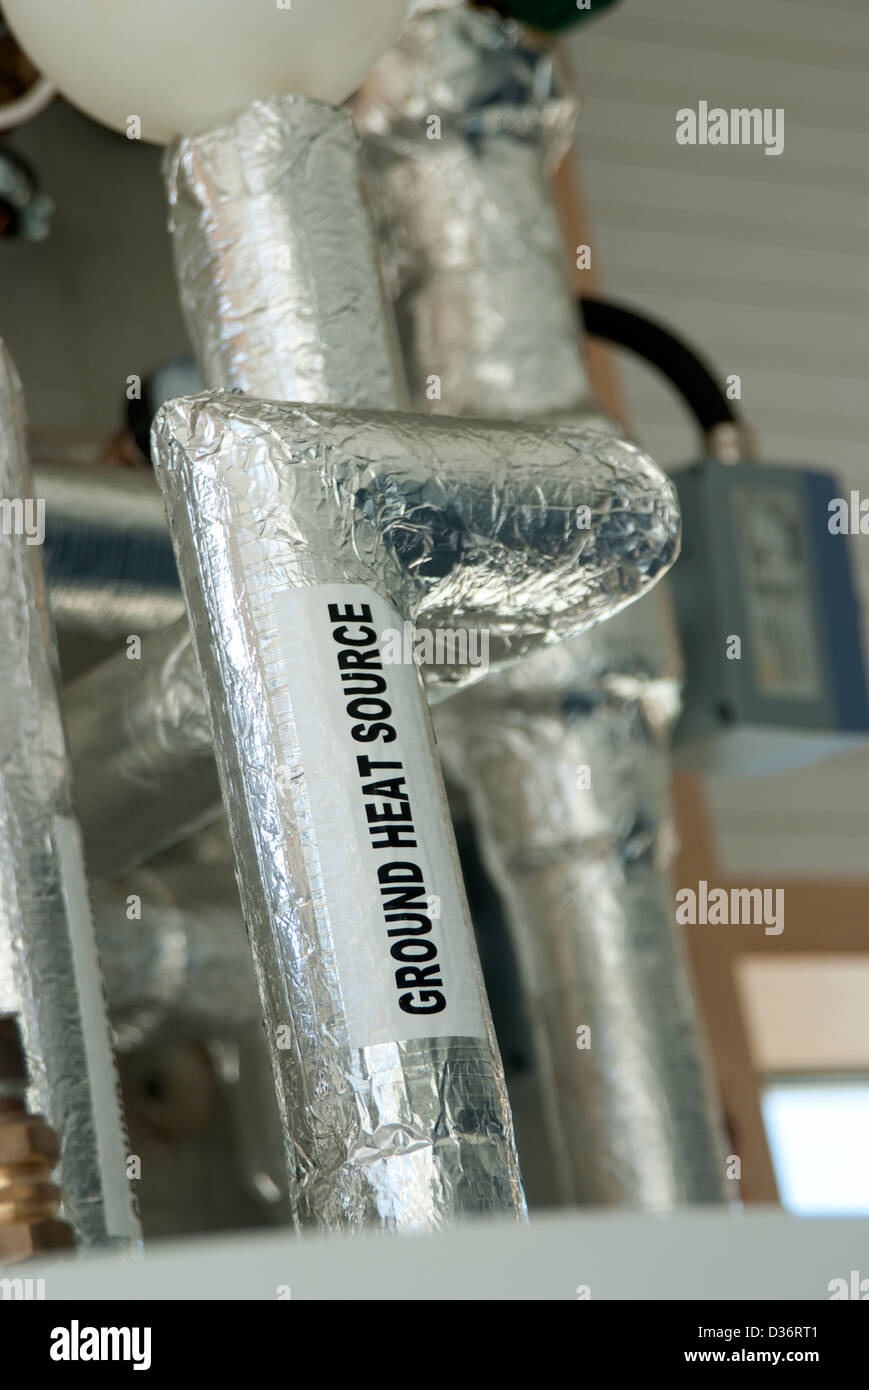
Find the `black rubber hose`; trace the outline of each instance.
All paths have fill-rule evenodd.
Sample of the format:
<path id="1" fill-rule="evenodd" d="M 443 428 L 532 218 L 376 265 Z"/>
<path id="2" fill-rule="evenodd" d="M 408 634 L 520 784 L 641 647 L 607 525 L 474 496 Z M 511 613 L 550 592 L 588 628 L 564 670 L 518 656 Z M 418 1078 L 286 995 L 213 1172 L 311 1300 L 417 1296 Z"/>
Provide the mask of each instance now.
<path id="1" fill-rule="evenodd" d="M 739 416 L 710 368 L 694 349 L 661 325 L 634 311 L 607 301 L 590 297 L 582 297 L 577 302 L 587 335 L 600 338 L 634 353 L 660 370 L 682 396 L 704 433 L 723 423 L 739 424 Z"/>
<path id="2" fill-rule="evenodd" d="M 578 8 L 575 0 L 472 0 L 478 8 L 493 8 L 503 15 L 520 21 L 535 28 L 553 32 L 564 31 L 586 19 L 593 18 L 596 13 L 610 8 L 617 0 L 591 0 L 588 8 Z"/>

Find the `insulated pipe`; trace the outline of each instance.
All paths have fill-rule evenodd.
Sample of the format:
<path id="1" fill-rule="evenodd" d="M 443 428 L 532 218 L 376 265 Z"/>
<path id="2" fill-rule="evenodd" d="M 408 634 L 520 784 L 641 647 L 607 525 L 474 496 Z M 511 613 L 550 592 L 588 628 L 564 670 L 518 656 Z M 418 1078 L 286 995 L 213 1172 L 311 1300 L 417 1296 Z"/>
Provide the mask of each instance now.
<path id="1" fill-rule="evenodd" d="M 90 879 L 95 927 L 115 1047 L 122 1054 L 183 1046 L 185 1042 L 205 1043 L 217 1064 L 232 1113 L 237 1167 L 261 1202 L 265 1197 L 272 1221 L 288 1221 L 290 1214 L 286 1188 L 286 1166 L 271 1067 L 263 1033 L 262 1014 L 234 874 L 234 863 L 224 820 L 189 838 L 177 851 L 113 882 Z"/>
<path id="2" fill-rule="evenodd" d="M 569 412 L 575 424 L 578 404 L 590 395 L 576 346 L 575 310 L 566 290 L 566 252 L 549 188 L 549 177 L 572 143 L 579 106 L 575 97 L 556 86 L 550 54 L 516 42 L 516 26 L 450 2 L 414 17 L 354 100 L 357 125 L 363 133 L 363 159 L 385 279 L 399 327 L 414 407 L 452 415 L 500 416 L 539 417 Z M 538 312 L 541 300 L 549 306 L 545 317 Z"/>
<path id="3" fill-rule="evenodd" d="M 283 620 L 296 635 L 314 620 L 307 591 L 293 594 L 293 573 L 273 568 L 271 527 L 288 537 L 298 526 L 291 495 L 279 496 L 259 426 L 230 454 L 228 492 L 245 499 L 233 545 L 211 509 L 229 506 L 227 494 L 205 495 L 206 468 L 186 473 L 164 409 L 158 471 L 178 533 L 173 537 L 216 733 L 218 764 L 269 1041 L 287 1154 L 291 1199 L 298 1220 L 325 1229 L 374 1224 L 403 1231 L 438 1227 L 467 1212 L 524 1211 L 509 1110 L 416 675 L 405 668 L 393 696 L 403 727 L 402 761 L 421 830 L 410 871 L 407 850 L 379 856 L 380 889 L 406 893 L 395 877 L 425 873 L 444 899 L 445 918 L 439 946 L 453 993 L 436 1022 L 425 1012 L 446 997 L 434 989 L 410 989 L 410 977 L 441 978 L 407 958 L 378 991 L 360 972 L 361 959 L 374 950 L 381 981 L 385 904 L 338 859 L 357 842 L 359 858 L 370 853 L 351 818 L 348 839 L 334 839 L 333 815 L 358 805 L 358 787 L 348 789 L 348 806 L 318 802 L 318 817 L 292 802 L 292 778 L 325 795 L 317 734 L 302 726 L 295 662 L 282 666 L 270 589 L 283 588 Z M 176 145 L 167 164 L 172 233 L 181 299 L 205 382 L 278 398 L 400 408 L 406 399 L 359 179 L 357 146 L 349 116 L 315 102 L 289 97 L 255 102 L 246 111 Z M 340 577 L 317 558 L 344 520 L 340 499 L 320 495 L 317 527 L 304 538 L 322 583 Z M 342 591 L 344 612 L 371 613 L 355 585 Z M 315 683 L 308 718 L 322 720 Z M 288 786 L 277 775 L 281 766 L 294 769 Z M 257 538 L 240 539 L 256 516 Z M 173 426 L 184 439 L 187 423 L 177 414 Z M 356 888 L 369 909 L 361 921 Z M 325 686 L 335 671 L 316 672 Z M 336 725 L 330 752 L 341 747 Z"/>
<path id="4" fill-rule="evenodd" d="M 254 1022 L 261 1014 L 244 925 L 233 876 L 231 851 L 227 843 L 223 862 L 204 865 L 183 862 L 140 869 L 113 882 L 91 880 L 96 935 L 117 1049 L 125 1052 L 137 1049 L 157 1032 L 189 1033 L 199 1038 L 234 1030 Z"/>
<path id="5" fill-rule="evenodd" d="M 238 116 L 176 143 L 165 160 L 170 220 L 181 303 L 206 384 L 279 399 L 402 408 L 407 397 L 393 325 L 385 305 L 368 213 L 360 188 L 357 141 L 347 113 L 297 96 L 256 102 Z M 183 838 L 219 813 L 219 788 L 201 685 L 184 618 L 171 630 L 144 638 L 138 662 L 120 653 L 76 682 L 66 699 L 78 804 L 92 869 L 103 876 L 126 871 Z M 63 525 L 62 504 L 74 500 L 52 480 L 54 526 L 48 535 L 70 536 L 72 555 L 95 548 L 100 535 L 99 521 Z M 68 611 L 81 596 L 80 565 L 57 556 L 52 600 Z M 149 534 L 154 503 L 159 510 L 159 574 L 165 571 L 163 502 L 138 488 L 135 538 Z M 103 482 L 96 501 L 112 486 Z"/>
<path id="6" fill-rule="evenodd" d="M 306 1223 L 335 1228 L 373 1222 L 405 1231 L 442 1225 L 462 1213 L 516 1210 L 522 1205 L 509 1113 L 416 667 L 412 661 L 387 661 L 386 640 L 409 620 L 488 627 L 497 649 L 508 650 L 529 628 L 544 641 L 618 607 L 654 582 L 676 554 L 678 519 L 672 487 L 643 454 L 593 433 L 564 434 L 505 426 L 470 427 L 398 414 L 283 405 L 215 393 L 172 402 L 159 411 L 152 439 L 214 731 L 218 767 L 270 1043 L 297 1213 Z"/>
<path id="7" fill-rule="evenodd" d="M 668 800 L 668 737 L 679 706 L 679 663 L 661 591 L 581 637 L 490 677 L 436 711 L 439 746 L 448 770 L 467 793 L 481 847 L 512 932 L 535 1043 L 554 1184 L 564 1200 L 659 1209 L 690 1201 L 719 1201 L 725 1188 L 719 1118 L 712 1098 L 667 873 L 673 841 Z M 576 326 L 547 172 L 569 145 L 575 106 L 554 88 L 548 54 L 524 44 L 515 26 L 447 5 L 419 15 L 375 71 L 357 101 L 367 180 L 417 407 L 508 417 L 544 410 L 578 414 L 588 411 L 588 386 L 576 342 Z M 439 376 L 443 399 L 432 404 L 427 384 Z"/>
<path id="8" fill-rule="evenodd" d="M 406 397 L 403 379 L 395 374 L 394 336 L 384 307 L 368 214 L 359 190 L 356 141 L 345 114 L 295 97 L 255 103 L 247 112 L 173 148 L 166 162 L 180 292 L 191 335 L 212 385 L 235 386 L 257 396 L 401 406 Z M 124 651 L 78 681 L 67 693 L 67 711 L 80 814 L 93 869 L 105 877 L 139 864 L 217 814 L 217 784 L 195 662 L 182 622 L 174 632 L 142 639 L 141 660 L 129 661 Z M 62 509 L 88 493 L 83 483 L 68 483 L 65 495 L 54 481 L 50 495 L 48 535 L 71 536 L 69 564 L 62 564 L 67 547 L 57 546 L 58 584 L 69 570 L 68 590 L 78 592 L 74 559 L 82 554 L 132 554 L 154 576 L 167 574 L 163 516 L 153 517 L 145 483 L 136 488 L 135 524 L 128 544 L 100 541 L 100 520 L 77 527 Z M 491 594 L 479 591 L 475 570 L 469 566 L 454 600 L 466 623 L 481 604 L 492 635 L 492 663 L 554 639 L 544 593 L 548 555 L 543 549 L 533 562 L 535 574 L 522 611 L 507 611 L 498 627 Z M 561 634 L 592 621 L 602 605 L 611 612 L 614 596 L 606 590 L 598 600 L 565 606 Z M 481 671 L 428 668 L 428 688 L 454 686 Z M 103 481 L 93 494 L 115 506 L 111 484 Z M 544 237 L 550 275 L 557 228 Z M 567 320 L 564 337 L 576 364 L 572 319 Z M 565 351 L 560 400 L 568 399 Z M 451 630 L 455 615 L 445 612 L 444 627 Z M 483 536 L 495 522 L 481 516 Z M 469 459 L 481 451 L 471 441 Z"/>
<path id="9" fill-rule="evenodd" d="M 348 113 L 302 97 L 289 96 L 256 101 L 240 113 L 176 143 L 168 153 L 165 167 L 170 211 L 170 228 L 182 308 L 205 384 L 264 398 L 397 409 L 406 405 L 407 397 L 394 328 L 386 306 L 369 216 L 360 185 L 358 145 Z"/>
<path id="10" fill-rule="evenodd" d="M 209 823 L 220 813 L 220 798 L 211 731 L 186 617 L 163 631 L 151 633 L 76 679 L 63 694 L 77 812 L 85 841 L 90 872 L 108 878 L 122 874 Z"/>
<path id="11" fill-rule="evenodd" d="M 16 1016 L 27 1062 L 29 1112 L 43 1114 L 60 1138 L 64 1213 L 82 1246 L 136 1241 L 138 1231 L 125 1164 L 126 1148 L 78 828 L 71 811 L 68 767 L 53 666 L 53 637 L 46 607 L 36 529 L 30 523 L 37 521 L 25 453 L 23 404 L 16 370 L 0 343 L 0 492 L 4 536 L 0 550 L 0 749 L 0 1013 Z"/>
<path id="12" fill-rule="evenodd" d="M 679 683 L 662 596 L 656 593 L 553 654 L 546 665 L 534 656 L 502 676 L 496 675 L 437 710 L 438 741 L 447 770 L 466 789 L 485 861 L 499 892 L 515 942 L 526 1008 L 536 1045 L 555 1183 L 564 1201 L 664 1210 L 687 1203 L 721 1201 L 725 1177 L 719 1118 L 710 1092 L 681 940 L 674 925 L 673 893 L 668 872 L 674 842 L 669 805 L 669 735 L 679 708 Z"/>
<path id="13" fill-rule="evenodd" d="M 58 629 L 108 639 L 122 639 L 163 628 L 185 614 L 161 496 L 151 473 L 128 473 L 106 468 L 65 467 L 39 467 L 34 474 L 35 495 L 45 504 L 45 571 L 53 620 Z"/>

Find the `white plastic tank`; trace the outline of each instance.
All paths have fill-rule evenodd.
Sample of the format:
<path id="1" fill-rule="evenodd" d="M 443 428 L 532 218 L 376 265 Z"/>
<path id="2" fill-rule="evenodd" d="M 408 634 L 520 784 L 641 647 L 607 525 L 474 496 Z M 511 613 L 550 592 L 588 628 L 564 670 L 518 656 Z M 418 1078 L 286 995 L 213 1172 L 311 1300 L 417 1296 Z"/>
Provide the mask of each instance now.
<path id="1" fill-rule="evenodd" d="M 105 125 L 155 143 L 166 143 L 180 133 L 193 131 L 259 97 L 291 92 L 337 104 L 348 98 L 397 35 L 409 9 L 409 0 L 3 0 L 4 17 L 33 62 L 71 103 Z"/>

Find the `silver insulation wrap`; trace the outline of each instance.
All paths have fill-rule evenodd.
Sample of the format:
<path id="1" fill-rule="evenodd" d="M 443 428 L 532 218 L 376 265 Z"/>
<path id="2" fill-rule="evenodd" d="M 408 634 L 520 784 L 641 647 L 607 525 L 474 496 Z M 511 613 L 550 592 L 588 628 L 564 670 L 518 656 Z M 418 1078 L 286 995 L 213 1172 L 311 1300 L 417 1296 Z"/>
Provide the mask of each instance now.
<path id="1" fill-rule="evenodd" d="M 576 350 L 576 316 L 567 288 L 566 253 L 547 178 L 571 144 L 579 107 L 574 97 L 558 89 L 550 55 L 522 43 L 518 27 L 464 6 L 421 14 L 407 25 L 398 44 L 383 58 L 355 101 L 356 122 L 363 134 L 363 166 L 370 193 L 386 283 L 404 345 L 407 374 L 414 405 L 449 414 L 501 415 L 506 400 L 514 417 L 572 411 L 585 393 L 584 371 Z M 539 313 L 541 299 L 549 306 L 545 316 Z"/>
<path id="2" fill-rule="evenodd" d="M 150 473 L 130 473 L 112 468 L 40 467 L 34 475 L 38 493 L 45 503 L 45 566 L 52 617 L 57 630 L 111 640 L 160 629 L 183 617 L 184 607 L 168 537 L 163 501 Z"/>
<path id="3" fill-rule="evenodd" d="M 145 635 L 138 645 L 128 646 L 72 683 L 63 694 L 77 809 L 92 874 L 106 877 L 124 873 L 211 821 L 219 814 L 220 799 L 210 726 L 186 617 L 167 629 Z"/>
<path id="4" fill-rule="evenodd" d="M 652 586 L 677 558 L 680 514 L 673 485 L 642 450 L 592 429 L 552 430 L 527 426 L 254 401 L 219 393 L 205 393 L 169 404 L 158 414 L 154 440 L 162 452 L 157 475 L 164 489 L 183 472 L 196 482 L 214 472 L 231 503 L 257 528 L 265 552 L 297 567 L 301 584 L 334 582 L 329 569 L 345 568 L 347 582 L 376 583 L 399 613 L 420 628 L 478 630 L 487 633 L 490 664 L 495 667 L 563 641 L 624 607 Z M 485 675 L 485 666 L 457 660 L 452 666 L 434 661 L 423 672 L 433 693 L 473 683 Z M 177 533 L 172 533 L 183 584 L 189 557 L 181 553 Z M 292 522 L 304 516 L 310 540 L 295 537 Z M 189 524 L 193 535 L 207 537 L 206 518 Z M 211 459 L 204 441 L 210 428 L 217 432 Z"/>
<path id="5" fill-rule="evenodd" d="M 176 145 L 167 158 L 171 225 L 181 298 L 208 384 L 295 400 L 398 406 L 406 399 L 389 314 L 385 312 L 369 215 L 359 187 L 357 138 L 346 113 L 294 97 L 255 102 L 244 114 Z M 215 815 L 217 788 L 195 663 L 181 625 L 176 636 L 145 638 L 140 663 L 119 654 L 70 690 L 67 713 L 81 819 L 93 872 L 105 875 L 129 869 Z M 53 478 L 51 509 L 57 541 L 52 600 L 67 622 L 128 623 L 123 635 L 151 631 L 154 611 L 177 613 L 180 596 L 169 587 L 162 547 L 165 523 L 145 483 L 132 487 L 129 501 L 117 497 L 121 482 L 75 477 L 64 484 Z M 492 660 L 515 655 L 545 639 L 534 596 L 525 612 L 505 610 L 505 621 L 493 636 Z M 113 581 L 114 603 L 87 579 L 86 556 L 127 549 L 140 587 Z M 467 623 L 473 621 L 475 573 L 468 569 L 456 598 Z M 473 674 L 453 667 L 427 669 L 430 686 L 452 686 Z M 514 588 L 513 604 L 522 602 L 518 571 L 502 578 Z M 113 513 L 119 528 L 107 529 Z"/>
<path id="6" fill-rule="evenodd" d="M 659 1209 L 688 1201 L 720 1201 L 725 1183 L 719 1121 L 712 1095 L 667 873 L 674 840 L 669 804 L 668 739 L 679 705 L 679 659 L 665 596 L 660 590 L 586 634 L 490 677 L 435 711 L 439 747 L 449 772 L 468 797 L 481 850 L 500 895 L 518 959 L 546 1112 L 553 1186 L 564 1200 Z M 577 346 L 578 324 L 568 285 L 548 174 L 565 151 L 576 107 L 554 87 L 550 58 L 524 41 L 521 29 L 489 15 L 444 6 L 414 19 L 357 99 L 366 175 L 415 402 L 422 408 L 505 417 L 555 410 L 588 418 L 588 386 Z M 432 372 L 443 375 L 442 400 L 432 400 L 427 385 Z M 590 1046 L 577 1046 L 583 1026 L 590 1027 Z M 429 139 L 433 115 L 439 118 L 439 138 Z"/>
<path id="7" fill-rule="evenodd" d="M 625 602 L 653 581 L 674 556 L 679 526 L 672 490 L 651 463 L 631 449 L 604 458 L 600 435 L 568 437 L 508 426 L 483 427 L 372 412 L 296 407 L 209 394 L 165 406 L 155 422 L 154 450 L 211 712 L 221 780 L 266 1020 L 300 1220 L 326 1228 L 372 1222 L 405 1230 L 440 1226 L 460 1213 L 517 1210 L 522 1204 L 508 1109 L 415 666 L 383 662 L 385 625 L 472 622 L 495 629 L 503 648 L 518 644 L 527 625 L 546 642 Z M 432 960 L 432 937 L 443 965 L 444 994 L 412 988 L 419 960 Z M 354 700 L 357 661 L 372 661 L 365 688 L 390 700 Z M 339 667 L 335 652 L 362 640 L 372 648 Z M 412 951 L 401 932 L 427 935 Z M 591 530 L 581 524 L 584 505 L 595 519 Z"/>
<path id="8" fill-rule="evenodd" d="M 91 890 L 95 927 L 116 1046 L 123 1051 L 135 1050 L 156 1033 L 198 1038 L 233 1030 L 262 1018 L 234 876 L 232 858 L 228 843 L 222 861 L 203 865 L 183 862 L 140 869 L 113 882 L 93 880 Z"/>
<path id="9" fill-rule="evenodd" d="M 136 1240 L 138 1229 L 125 1169 L 126 1148 L 78 829 L 72 814 L 66 752 L 55 684 L 53 638 L 47 611 L 36 531 L 31 529 L 33 500 L 25 454 L 23 403 L 15 368 L 0 344 L 0 496 L 3 500 L 3 534 L 0 552 L 0 750 L 0 1013 L 16 1015 L 28 1065 L 30 1110 L 44 1115 L 60 1136 L 61 1148 L 60 1180 L 65 1194 L 64 1213 L 83 1246 Z"/>
<path id="10" fill-rule="evenodd" d="M 407 400 L 395 337 L 381 285 L 370 219 L 360 186 L 357 139 L 348 112 L 289 95 L 258 101 L 237 116 L 176 143 L 165 159 L 171 231 L 181 302 L 202 373 L 209 385 L 291 400 L 397 408 Z M 103 876 L 124 872 L 179 841 L 219 813 L 219 790 L 201 684 L 177 587 L 162 587 L 167 578 L 162 544 L 167 535 L 162 500 L 148 483 L 133 487 L 126 503 L 115 494 L 132 480 L 52 481 L 52 507 L 58 553 L 51 602 L 67 626 L 87 625 L 141 635 L 180 617 L 178 627 L 143 639 L 141 659 L 130 661 L 123 651 L 74 684 L 66 702 L 78 806 L 92 871 Z M 113 578 L 111 602 L 103 586 L 87 580 L 81 556 L 101 552 L 104 528 L 112 554 L 124 551 L 126 531 L 140 587 Z M 114 515 L 119 519 L 113 530 L 101 526 Z"/>
<path id="11" fill-rule="evenodd" d="M 564 1201 L 657 1209 L 722 1200 L 725 1171 L 719 1121 L 708 1080 L 668 872 L 674 843 L 669 804 L 669 734 L 679 707 L 679 671 L 660 589 L 583 637 L 489 679 L 438 709 L 438 740 L 447 768 L 467 792 L 483 854 L 513 931 L 527 1013 L 534 1040 L 558 1190 Z"/>
<path id="12" fill-rule="evenodd" d="M 582 564 L 576 565 L 570 543 L 559 557 L 550 517 L 515 509 L 510 471 L 503 469 L 498 442 L 476 428 L 449 442 L 448 453 L 467 462 L 454 478 L 422 490 L 416 507 L 384 518 L 415 562 L 414 571 L 450 569 L 428 593 L 406 591 L 405 600 L 432 629 L 486 632 L 488 660 L 495 665 L 561 639 L 628 600 L 671 562 L 676 536 L 675 507 L 669 486 L 646 457 L 632 447 L 581 432 L 557 446 L 544 445 L 539 431 L 509 437 L 516 458 L 540 458 L 556 490 L 549 497 L 577 524 L 572 539 L 583 546 Z M 126 872 L 218 816 L 220 799 L 209 720 L 186 617 L 166 630 L 144 635 L 138 649 L 125 647 L 67 687 L 64 703 L 78 812 L 92 873 L 103 877 Z M 431 701 L 483 675 L 483 665 L 433 663 L 422 670 Z M 462 569 L 452 564 L 459 542 L 450 513 L 458 515 L 461 497 L 452 502 L 447 488 L 467 488 L 473 483 L 478 492 L 461 541 Z M 509 516 L 524 523 L 523 545 L 486 547 Z M 494 510 L 487 488 L 500 474 L 508 485 Z M 521 477 L 521 466 L 512 471 L 535 509 L 534 483 Z M 571 469 L 582 470 L 582 488 L 572 488 Z M 582 535 L 581 506 L 589 507 L 587 531 Z M 413 453 L 414 425 L 404 447 Z M 558 476 L 567 481 L 567 491 L 559 496 Z M 431 449 L 429 439 L 419 439 L 418 449 Z"/>
<path id="13" fill-rule="evenodd" d="M 167 153 L 166 170 L 172 240 L 182 307 L 205 384 L 267 398 L 399 409 L 405 400 L 402 371 L 390 315 L 385 306 L 368 210 L 361 191 L 357 140 L 349 113 L 301 97 L 287 96 L 264 99 L 201 134 L 182 139 Z"/>

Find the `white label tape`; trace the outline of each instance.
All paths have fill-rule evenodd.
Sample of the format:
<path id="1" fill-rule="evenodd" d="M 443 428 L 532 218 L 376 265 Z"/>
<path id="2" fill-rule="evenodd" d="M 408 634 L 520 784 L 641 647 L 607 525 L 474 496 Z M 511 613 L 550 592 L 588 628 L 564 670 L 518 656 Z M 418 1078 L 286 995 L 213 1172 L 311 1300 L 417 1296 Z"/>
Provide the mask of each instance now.
<path id="1" fill-rule="evenodd" d="M 311 881 L 320 889 L 337 964 L 351 1047 L 426 1037 L 485 1035 L 481 978 L 417 667 L 384 662 L 383 633 L 403 630 L 400 615 L 372 590 L 362 585 L 336 584 L 275 593 L 273 599 L 280 637 L 279 646 L 296 738 L 281 748 L 285 775 L 301 823 Z"/>

